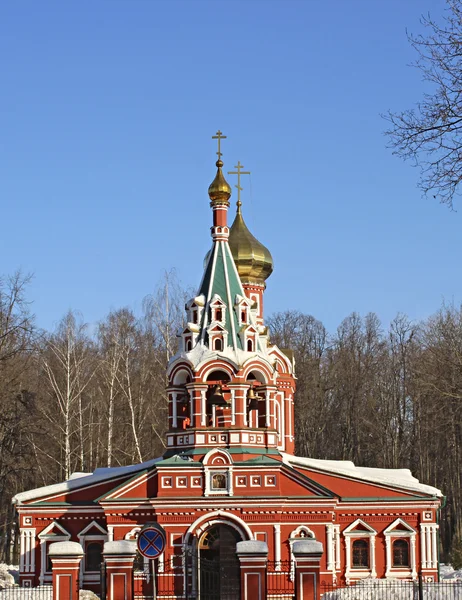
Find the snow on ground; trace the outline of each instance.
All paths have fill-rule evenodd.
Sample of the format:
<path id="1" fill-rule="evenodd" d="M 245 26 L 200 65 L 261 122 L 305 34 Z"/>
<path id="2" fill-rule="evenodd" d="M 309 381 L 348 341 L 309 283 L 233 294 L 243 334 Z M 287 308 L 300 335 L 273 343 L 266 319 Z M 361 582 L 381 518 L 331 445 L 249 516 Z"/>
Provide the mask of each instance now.
<path id="1" fill-rule="evenodd" d="M 351 587 L 341 588 L 337 590 L 328 592 L 322 595 L 322 600 L 415 600 L 416 596 L 417 587 L 415 583 L 408 581 L 386 580 L 368 578 Z M 442 584 L 432 583 L 423 583 L 423 596 L 424 600 L 461 600 L 462 596 L 462 583 L 455 579 L 447 580 Z"/>
<path id="2" fill-rule="evenodd" d="M 440 579 L 446 581 L 448 580 L 456 582 L 462 582 L 462 569 L 456 570 L 451 566 L 453 565 L 440 564 Z"/>
<path id="3" fill-rule="evenodd" d="M 44 586 L 37 588 L 18 588 L 19 574 L 19 567 L 0 563 L 0 600 L 52 600 L 52 586 Z M 80 590 L 79 600 L 99 600 L 99 597 L 91 591 L 85 590 Z"/>

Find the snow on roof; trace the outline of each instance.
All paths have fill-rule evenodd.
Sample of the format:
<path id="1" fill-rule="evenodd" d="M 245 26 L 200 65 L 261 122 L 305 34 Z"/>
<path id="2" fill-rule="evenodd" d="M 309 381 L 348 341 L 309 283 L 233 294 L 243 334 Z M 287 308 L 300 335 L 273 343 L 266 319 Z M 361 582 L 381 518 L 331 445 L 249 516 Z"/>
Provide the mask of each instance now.
<path id="1" fill-rule="evenodd" d="M 71 477 L 64 482 L 50 485 L 16 494 L 13 499 L 14 504 L 20 504 L 24 502 L 52 495 L 57 495 L 62 493 L 97 484 L 101 482 L 126 475 L 134 474 L 139 471 L 149 468 L 164 459 L 162 456 L 142 463 L 122 467 L 108 468 L 97 468 L 93 473 L 88 475 L 82 474 L 76 478 Z"/>
<path id="2" fill-rule="evenodd" d="M 439 497 L 443 496 L 442 492 L 438 489 L 434 487 L 420 483 L 418 479 L 414 477 L 409 469 L 386 469 L 363 467 L 356 467 L 352 461 L 341 461 L 314 459 L 302 457 L 281 453 L 285 464 L 292 465 L 297 465 L 337 475 L 351 477 L 365 481 L 401 488 L 412 491 L 417 491 Z"/>

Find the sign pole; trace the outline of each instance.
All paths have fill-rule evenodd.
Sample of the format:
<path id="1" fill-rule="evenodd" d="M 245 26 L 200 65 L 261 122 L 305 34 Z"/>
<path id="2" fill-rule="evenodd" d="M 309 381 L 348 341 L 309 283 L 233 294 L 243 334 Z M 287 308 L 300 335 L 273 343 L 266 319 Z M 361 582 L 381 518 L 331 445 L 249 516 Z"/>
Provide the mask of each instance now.
<path id="1" fill-rule="evenodd" d="M 163 527 L 155 522 L 153 523 L 147 523 L 140 531 L 137 538 L 137 547 L 141 555 L 150 560 L 153 582 L 153 600 L 157 600 L 156 577 L 155 559 L 159 557 L 164 552 L 166 545 L 166 533 Z"/>
<path id="2" fill-rule="evenodd" d="M 157 600 L 156 578 L 155 561 L 155 559 L 152 559 L 151 561 L 151 565 L 153 584 L 153 600 Z"/>

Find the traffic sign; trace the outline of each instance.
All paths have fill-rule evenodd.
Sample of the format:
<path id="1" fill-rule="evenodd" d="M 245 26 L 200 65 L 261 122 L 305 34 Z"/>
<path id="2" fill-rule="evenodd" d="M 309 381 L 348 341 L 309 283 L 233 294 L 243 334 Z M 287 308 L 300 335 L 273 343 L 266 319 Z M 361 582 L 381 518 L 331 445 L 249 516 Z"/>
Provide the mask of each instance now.
<path id="1" fill-rule="evenodd" d="M 156 523 L 150 523 L 143 528 L 139 533 L 137 540 L 137 546 L 140 553 L 145 557 L 149 559 L 155 559 L 164 551 L 166 544 L 166 534 L 164 529 Z"/>

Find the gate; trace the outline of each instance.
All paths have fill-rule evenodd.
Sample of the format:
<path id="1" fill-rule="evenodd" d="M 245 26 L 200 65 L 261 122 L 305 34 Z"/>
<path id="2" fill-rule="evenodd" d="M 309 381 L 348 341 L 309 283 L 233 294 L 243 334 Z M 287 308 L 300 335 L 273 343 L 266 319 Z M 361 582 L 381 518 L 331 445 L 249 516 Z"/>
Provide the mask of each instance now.
<path id="1" fill-rule="evenodd" d="M 239 564 L 236 560 L 230 559 L 209 559 L 201 557 L 198 561 L 197 568 L 197 579 L 199 586 L 197 598 L 200 600 L 235 600 L 240 598 L 240 569 Z"/>

